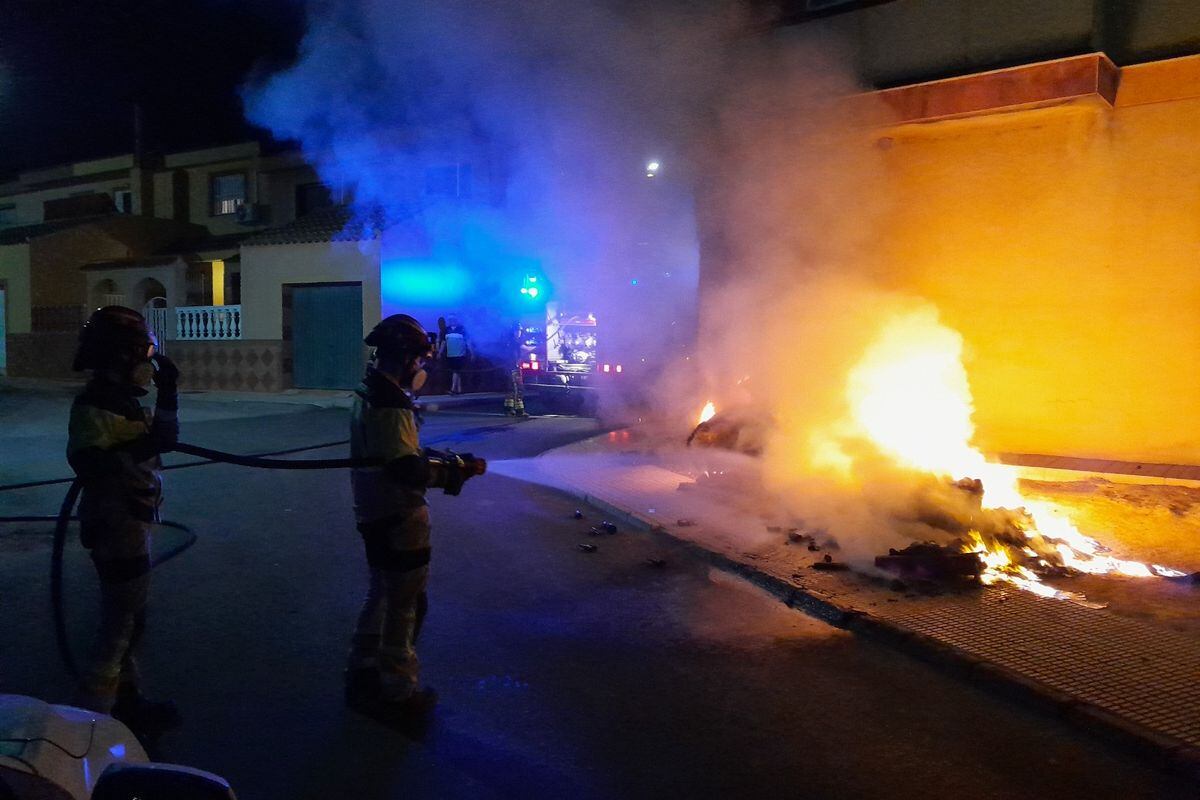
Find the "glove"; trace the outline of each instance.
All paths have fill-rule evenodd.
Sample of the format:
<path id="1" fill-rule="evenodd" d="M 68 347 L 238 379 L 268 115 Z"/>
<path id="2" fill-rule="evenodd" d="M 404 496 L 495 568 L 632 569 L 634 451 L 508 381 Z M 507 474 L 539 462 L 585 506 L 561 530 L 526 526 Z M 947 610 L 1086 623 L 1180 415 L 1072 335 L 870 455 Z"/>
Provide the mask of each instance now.
<path id="1" fill-rule="evenodd" d="M 481 458 L 476 457 L 469 453 L 465 453 L 458 456 L 463 463 L 463 470 L 465 473 L 464 481 L 468 478 L 485 474 L 486 470 L 486 460 Z"/>
<path id="2" fill-rule="evenodd" d="M 457 454 L 449 453 L 446 463 L 447 472 L 444 487 L 444 494 L 455 496 L 460 493 L 466 481 L 472 477 L 483 474 L 486 470 L 486 461 L 475 457 L 471 454 Z"/>
<path id="3" fill-rule="evenodd" d="M 155 370 L 153 381 L 156 387 L 162 392 L 176 393 L 180 374 L 178 367 L 166 355 L 156 354 L 150 358 Z"/>
<path id="4" fill-rule="evenodd" d="M 158 390 L 156 405 L 162 409 L 175 410 L 178 406 L 178 381 L 180 373 L 178 367 L 169 358 L 161 354 L 156 354 L 150 359 L 155 369 L 153 381 Z"/>

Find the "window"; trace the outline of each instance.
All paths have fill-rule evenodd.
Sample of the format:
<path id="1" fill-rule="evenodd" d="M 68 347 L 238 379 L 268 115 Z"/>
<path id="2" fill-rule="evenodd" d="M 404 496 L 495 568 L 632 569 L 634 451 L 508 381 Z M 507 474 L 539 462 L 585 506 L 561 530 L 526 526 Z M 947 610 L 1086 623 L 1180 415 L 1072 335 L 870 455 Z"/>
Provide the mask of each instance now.
<path id="1" fill-rule="evenodd" d="M 246 199 L 246 175 L 242 173 L 231 173 L 211 176 L 211 212 L 212 216 L 235 214 L 239 206 L 245 205 Z"/>
<path id="2" fill-rule="evenodd" d="M 15 205 L 0 205 L 0 226 L 8 226 L 17 224 L 17 210 Z"/>
<path id="3" fill-rule="evenodd" d="M 425 195 L 440 197 L 467 198 L 471 197 L 472 171 L 470 164 L 452 164 L 427 168 L 425 172 Z"/>
<path id="4" fill-rule="evenodd" d="M 333 197 L 329 186 L 319 183 L 297 185 L 295 201 L 297 217 L 303 216 L 315 210 L 328 207 L 333 205 Z"/>
<path id="5" fill-rule="evenodd" d="M 132 192 L 127 187 L 113 190 L 113 199 L 117 212 L 123 214 L 128 214 L 132 213 Z"/>

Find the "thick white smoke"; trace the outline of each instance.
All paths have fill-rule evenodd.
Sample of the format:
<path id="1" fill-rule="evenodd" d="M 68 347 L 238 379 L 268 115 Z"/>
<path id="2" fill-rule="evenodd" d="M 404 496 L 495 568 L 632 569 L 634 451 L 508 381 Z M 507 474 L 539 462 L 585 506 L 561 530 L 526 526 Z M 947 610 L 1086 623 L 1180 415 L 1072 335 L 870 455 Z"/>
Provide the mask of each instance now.
<path id="1" fill-rule="evenodd" d="M 611 347 L 651 364 L 656 417 L 684 431 L 706 398 L 762 424 L 764 503 L 774 505 L 837 538 L 850 553 L 863 558 L 928 527 L 920 521 L 928 506 L 968 514 L 928 480 L 896 468 L 862 444 L 856 481 L 839 480 L 820 460 L 821 436 L 835 437 L 846 411 L 848 373 L 889 318 L 922 307 L 922 301 L 892 292 L 874 255 L 889 198 L 873 132 L 880 110 L 860 102 L 861 89 L 835 43 L 792 32 L 771 32 L 732 2 L 646 4 L 611 0 L 535 0 L 513 3 L 430 0 L 315 2 L 309 4 L 309 28 L 295 66 L 245 90 L 249 115 L 282 137 L 299 140 L 329 183 L 353 186 L 360 205 L 383 205 L 392 220 L 415 220 L 433 261 L 455 261 L 488 290 L 479 302 L 513 313 L 489 279 L 519 264 L 538 263 L 564 303 L 599 313 Z M 474 203 L 429 203 L 423 172 L 430 163 L 473 161 Z M 645 176 L 650 160 L 662 166 L 653 179 Z M 698 322 L 699 340 L 690 348 L 693 323 Z"/>
<path id="2" fill-rule="evenodd" d="M 384 260 L 417 257 L 452 268 L 461 291 L 440 296 L 434 285 L 429 311 L 441 304 L 468 317 L 511 317 L 529 309 L 516 291 L 524 272 L 539 272 L 562 305 L 599 314 L 608 348 L 620 358 L 656 360 L 680 349 L 693 330 L 699 261 L 692 189 L 707 169 L 693 157 L 719 100 L 729 89 L 731 56 L 748 23 L 732 1 L 655 3 L 567 0 L 496 3 L 477 0 L 361 0 L 333 3 L 314 0 L 308 4 L 308 30 L 295 65 L 245 89 L 247 115 L 282 138 L 298 140 L 330 185 L 352 187 L 359 207 L 382 206 L 390 218 L 420 232 L 401 236 L 406 247 L 418 239 L 420 252 L 385 252 Z M 469 202 L 439 202 L 430 199 L 430 168 L 469 163 Z M 651 161 L 661 165 L 652 179 L 646 173 Z M 385 275 L 385 311 L 391 300 Z"/>

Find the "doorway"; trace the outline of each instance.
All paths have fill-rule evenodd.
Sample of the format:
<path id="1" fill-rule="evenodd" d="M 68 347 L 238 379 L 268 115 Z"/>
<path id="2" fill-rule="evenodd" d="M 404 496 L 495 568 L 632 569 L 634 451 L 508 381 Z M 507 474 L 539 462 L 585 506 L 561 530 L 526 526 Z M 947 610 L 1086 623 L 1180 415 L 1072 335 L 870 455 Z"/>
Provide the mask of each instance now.
<path id="1" fill-rule="evenodd" d="M 364 369 L 362 283 L 294 285 L 287 287 L 291 292 L 291 327 L 293 346 L 294 383 L 297 388 L 352 389 L 358 385 Z"/>

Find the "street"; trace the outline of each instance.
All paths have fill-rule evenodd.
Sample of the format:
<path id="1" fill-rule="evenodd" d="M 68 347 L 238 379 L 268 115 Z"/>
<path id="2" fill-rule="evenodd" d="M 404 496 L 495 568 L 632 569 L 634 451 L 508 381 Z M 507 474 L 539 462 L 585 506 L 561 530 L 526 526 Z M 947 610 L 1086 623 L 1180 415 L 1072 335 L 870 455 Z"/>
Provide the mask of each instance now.
<path id="1" fill-rule="evenodd" d="M 472 481 L 457 498 L 430 491 L 434 540 L 429 613 L 419 644 L 425 680 L 438 689 L 441 703 L 429 728 L 418 734 L 394 731 L 344 708 L 340 672 L 367 576 L 345 471 L 286 472 L 208 465 L 168 471 L 164 515 L 197 531 L 198 544 L 156 571 L 142 665 L 149 693 L 178 701 L 185 724 L 156 743 L 155 758 L 217 772 L 229 780 L 240 798 L 544 797 L 1085 798 L 1193 797 L 1194 787 L 1047 715 L 979 690 L 900 653 L 811 619 L 661 538 L 629 530 L 594 539 L 586 531 L 603 518 L 559 491 L 493 474 Z M 55 650 L 47 595 L 51 524 L 0 527 L 0 690 L 65 703 L 72 689 Z M 251 403 L 191 403 L 185 394 L 181 409 L 183 441 L 245 454 L 346 439 L 347 411 Z M 525 458 L 599 432 L 594 420 L 553 416 L 520 422 L 495 415 L 447 412 L 427 415 L 424 442 L 493 459 Z M 69 396 L 0 392 L 0 477 L 5 484 L 69 475 L 62 453 Z M 76 650 L 84 648 L 91 626 L 94 575 L 77 541 L 69 542 L 67 608 Z M 54 513 L 66 486 L 0 492 L 0 515 Z M 322 458 L 344 456 L 346 447 L 328 447 L 293 457 Z M 157 545 L 169 547 L 180 534 L 166 529 Z"/>

